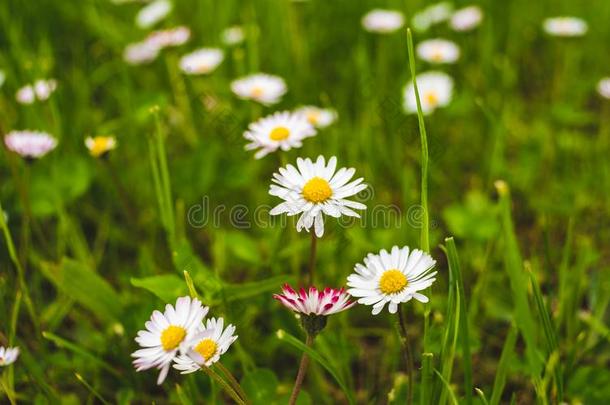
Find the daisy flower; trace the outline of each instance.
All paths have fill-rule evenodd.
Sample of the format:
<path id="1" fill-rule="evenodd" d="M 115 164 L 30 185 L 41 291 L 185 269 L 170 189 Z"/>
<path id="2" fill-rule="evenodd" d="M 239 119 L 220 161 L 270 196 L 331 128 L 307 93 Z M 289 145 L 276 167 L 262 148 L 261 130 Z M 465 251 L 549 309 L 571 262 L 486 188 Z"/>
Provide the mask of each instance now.
<path id="1" fill-rule="evenodd" d="M 413 16 L 412 23 L 415 30 L 420 31 L 426 31 L 433 25 L 440 23 L 449 19 L 452 15 L 453 9 L 453 5 L 448 2 L 441 2 L 427 7 Z"/>
<path id="2" fill-rule="evenodd" d="M 12 131 L 5 135 L 4 141 L 7 148 L 12 151 L 27 159 L 34 159 L 42 157 L 52 150 L 57 146 L 57 140 L 47 133 L 39 131 L 24 130 L 20 131 Z"/>
<path id="3" fill-rule="evenodd" d="M 416 78 L 420 99 L 422 111 L 425 115 L 433 112 L 436 108 L 448 105 L 451 100 L 453 89 L 453 79 L 448 75 L 442 72 L 430 71 L 418 75 Z M 404 104 L 404 108 L 407 113 L 417 113 L 417 107 L 415 93 L 413 83 L 409 82 L 405 87 L 403 96 Z"/>
<path id="4" fill-rule="evenodd" d="M 458 10 L 450 17 L 449 26 L 455 31 L 462 32 L 471 30 L 477 27 L 481 22 L 483 18 L 483 13 L 480 7 L 476 6 L 469 6 Z"/>
<path id="5" fill-rule="evenodd" d="M 396 313 L 400 303 L 407 302 L 413 298 L 425 304 L 430 299 L 418 292 L 431 286 L 435 280 L 436 271 L 431 271 L 436 262 L 428 254 L 416 249 L 412 251 L 406 246 L 400 249 L 395 245 L 389 254 L 384 248 L 377 254 L 368 254 L 364 260 L 364 264 L 357 263 L 354 268 L 355 272 L 348 276 L 348 293 L 359 298 L 358 303 L 373 306 L 372 315 L 380 314 L 387 302 L 389 313 Z"/>
<path id="6" fill-rule="evenodd" d="M 56 90 L 57 86 L 57 81 L 54 79 L 43 80 L 45 79 L 39 79 L 32 84 L 24 86 L 17 91 L 16 95 L 16 99 L 19 103 L 24 104 L 31 104 L 37 101 L 44 101 L 48 99 L 52 93 Z"/>
<path id="7" fill-rule="evenodd" d="M 170 13 L 172 9 L 172 3 L 168 0 L 155 0 L 140 9 L 136 16 L 136 24 L 139 28 L 146 29 L 151 27 L 166 17 Z"/>
<path id="8" fill-rule="evenodd" d="M 240 26 L 230 26 L 222 31 L 221 36 L 221 40 L 224 44 L 228 46 L 232 46 L 237 45 L 243 42 L 245 38 L 245 34 L 243 28 Z"/>
<path id="9" fill-rule="evenodd" d="M 164 313 L 155 310 L 150 319 L 145 324 L 146 330 L 140 330 L 135 340 L 142 348 L 131 354 L 136 359 L 132 362 L 138 371 L 156 368 L 161 370 L 157 380 L 159 385 L 165 380 L 172 362 L 179 353 L 184 354 L 189 348 L 188 343 L 199 331 L 202 321 L 208 311 L 208 307 L 203 307 L 199 300 L 185 296 L 177 299 L 175 308 L 171 304 L 167 304 Z"/>
<path id="10" fill-rule="evenodd" d="M 201 48 L 182 57 L 179 62 L 181 70 L 185 73 L 190 75 L 207 74 L 211 73 L 224 59 L 224 54 L 222 50 L 215 48 Z"/>
<path id="11" fill-rule="evenodd" d="M 85 140 L 85 145 L 89 151 L 90 155 L 97 158 L 105 155 L 112 150 L 116 148 L 116 138 L 113 136 L 97 136 L 93 137 L 87 137 Z"/>
<path id="12" fill-rule="evenodd" d="M 17 359 L 19 355 L 20 351 L 18 347 L 12 347 L 14 348 L 0 346 L 0 366 L 7 366 L 15 362 Z"/>
<path id="13" fill-rule="evenodd" d="M 224 318 L 212 319 L 208 319 L 204 329 L 195 334 L 188 344 L 189 348 L 187 352 L 175 358 L 174 368 L 181 371 L 181 375 L 194 372 L 204 367 L 208 367 L 219 360 L 221 356 L 228 350 L 232 343 L 236 341 L 238 336 L 234 335 L 236 328 L 230 324 L 223 330 Z"/>
<path id="14" fill-rule="evenodd" d="M 133 65 L 138 65 L 147 63 L 151 62 L 156 59 L 159 53 L 160 49 L 146 42 L 136 42 L 128 45 L 125 49 L 123 54 L 123 58 L 128 64 Z"/>
<path id="15" fill-rule="evenodd" d="M 305 315 L 319 315 L 326 316 L 344 311 L 354 306 L 356 302 L 350 301 L 350 297 L 343 288 L 339 289 L 327 288 L 320 290 L 312 286 L 306 291 L 303 287 L 297 293 L 289 284 L 285 284 L 282 288 L 282 294 L 274 294 L 273 298 L 277 300 L 289 309 L 297 313 Z"/>
<path id="16" fill-rule="evenodd" d="M 332 124 L 337 118 L 337 112 L 332 109 L 326 109 L 314 106 L 303 106 L 294 111 L 295 113 L 303 115 L 314 127 L 319 128 L 324 128 Z"/>
<path id="17" fill-rule="evenodd" d="M 597 88 L 598 93 L 603 97 L 607 99 L 610 99 L 610 77 L 606 77 L 599 81 Z"/>
<path id="18" fill-rule="evenodd" d="M 145 40 L 147 44 L 160 50 L 169 47 L 178 46 L 182 45 L 188 41 L 191 34 L 190 29 L 184 26 L 180 26 L 171 29 L 161 30 L 152 32 Z"/>
<path id="19" fill-rule="evenodd" d="M 253 150 L 258 149 L 255 155 L 255 159 L 259 159 L 270 153 L 275 152 L 278 148 L 285 151 L 302 146 L 302 140 L 316 135 L 315 129 L 305 116 L 298 114 L 285 111 L 283 112 L 277 112 L 270 116 L 264 117 L 249 125 L 248 129 L 244 134 L 244 138 L 251 141 L 245 148 L 247 150 Z"/>
<path id="20" fill-rule="evenodd" d="M 278 103 L 283 95 L 287 92 L 287 87 L 285 81 L 280 77 L 262 73 L 257 73 L 236 80 L 231 83 L 231 89 L 234 94 L 241 99 L 253 100 L 265 105 L 270 105 Z"/>
<path id="21" fill-rule="evenodd" d="M 583 20 L 576 17 L 555 17 L 544 20 L 543 25 L 544 31 L 553 36 L 564 37 L 575 37 L 582 36 L 588 31 L 588 24 Z"/>
<path id="22" fill-rule="evenodd" d="M 277 215 L 285 213 L 290 216 L 301 214 L 296 226 L 298 232 L 304 229 L 309 230 L 313 227 L 317 237 L 323 236 L 324 230 L 323 214 L 338 218 L 344 215 L 354 217 L 361 217 L 352 209 L 363 210 L 367 208 L 364 204 L 346 199 L 364 190 L 367 186 L 362 178 L 349 182 L 356 170 L 352 168 L 342 168 L 336 171 L 337 158 L 333 156 L 326 162 L 324 156 L 319 156 L 315 162 L 308 158 L 297 158 L 297 168 L 290 164 L 279 169 L 279 174 L 274 172 L 269 194 L 285 200 L 270 211 L 270 215 Z"/>
<path id="23" fill-rule="evenodd" d="M 404 18 L 401 12 L 392 10 L 374 9 L 366 14 L 362 19 L 362 25 L 366 31 L 377 33 L 389 33 L 399 30 L 404 24 Z"/>
<path id="24" fill-rule="evenodd" d="M 454 42 L 443 39 L 432 39 L 426 40 L 418 44 L 417 51 L 419 58 L 427 62 L 436 64 L 445 63 L 454 63 L 459 59 L 460 53 L 460 49 Z"/>

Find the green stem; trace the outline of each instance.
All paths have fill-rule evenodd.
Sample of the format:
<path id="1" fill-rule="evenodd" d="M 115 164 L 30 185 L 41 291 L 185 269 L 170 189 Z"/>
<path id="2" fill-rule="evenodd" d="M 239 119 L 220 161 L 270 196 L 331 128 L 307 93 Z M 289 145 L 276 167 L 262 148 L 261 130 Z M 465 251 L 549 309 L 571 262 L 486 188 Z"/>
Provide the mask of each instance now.
<path id="1" fill-rule="evenodd" d="M 414 385 L 413 370 L 414 368 L 413 363 L 414 363 L 406 326 L 406 321 L 404 313 L 402 309 L 402 305 L 398 304 L 398 319 L 399 327 L 401 338 L 401 345 L 402 343 L 405 358 L 407 378 L 409 387 L 407 399 L 407 404 L 412 405 L 414 396 Z"/>
<path id="2" fill-rule="evenodd" d="M 232 387 L 238 394 L 246 403 L 250 403 L 245 392 L 237 380 L 229 370 L 222 364 L 222 363 L 218 362 L 214 364 L 218 367 L 228 380 Z"/>
<path id="3" fill-rule="evenodd" d="M 309 358 L 307 354 L 303 352 L 301 359 L 299 368 L 291 396 L 290 395 L 289 405 L 294 405 L 298 398 L 303 382 L 309 363 Z M 306 340 L 306 347 L 312 347 L 314 339 L 312 335 L 308 334 Z"/>
<path id="4" fill-rule="evenodd" d="M 308 271 L 308 285 L 310 286 L 314 285 L 314 276 L 316 264 L 317 242 L 317 238 L 313 229 L 311 231 L 311 238 L 310 253 Z"/>
<path id="5" fill-rule="evenodd" d="M 203 371 L 220 385 L 233 399 L 237 404 L 242 405 L 246 405 L 246 404 L 229 384 L 225 381 L 215 372 L 209 367 L 205 366 L 201 367 L 202 372 Z"/>

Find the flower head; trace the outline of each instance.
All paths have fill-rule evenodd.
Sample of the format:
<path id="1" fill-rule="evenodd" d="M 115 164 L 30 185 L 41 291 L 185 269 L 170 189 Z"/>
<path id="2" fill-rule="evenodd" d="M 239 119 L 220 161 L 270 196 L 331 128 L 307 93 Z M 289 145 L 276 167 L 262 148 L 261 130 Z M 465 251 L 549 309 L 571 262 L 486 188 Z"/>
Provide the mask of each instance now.
<path id="1" fill-rule="evenodd" d="M 453 79 L 448 75 L 442 72 L 430 71 L 418 75 L 416 79 L 423 114 L 428 114 L 432 112 L 437 108 L 447 106 L 451 100 L 453 89 Z M 403 96 L 404 104 L 404 108 L 407 113 L 417 113 L 417 109 L 416 98 L 413 84 L 410 81 L 405 87 Z"/>
<path id="2" fill-rule="evenodd" d="M 549 35 L 561 37 L 574 37 L 583 36 L 588 31 L 588 26 L 586 22 L 579 18 L 566 16 L 564 17 L 555 17 L 544 20 L 543 27 L 544 29 Z"/>
<path id="3" fill-rule="evenodd" d="M 483 18 L 483 13 L 480 7 L 476 6 L 469 6 L 458 10 L 450 17 L 449 26 L 455 31 L 461 32 L 465 31 L 469 31 L 477 27 L 481 22 Z"/>
<path id="4" fill-rule="evenodd" d="M 40 79 L 31 84 L 29 84 L 19 89 L 16 94 L 16 100 L 22 104 L 31 104 L 37 101 L 46 101 L 57 88 L 57 81 L 54 79 Z"/>
<path id="5" fill-rule="evenodd" d="M 366 14 L 362 19 L 362 24 L 365 30 L 376 33 L 389 33 L 399 30 L 404 24 L 404 17 L 401 12 L 392 10 L 374 9 Z"/>
<path id="6" fill-rule="evenodd" d="M 138 65 L 147 63 L 151 62 L 156 59 L 160 51 L 158 47 L 146 42 L 136 42 L 128 45 L 125 49 L 123 54 L 123 58 L 128 64 L 133 65 Z"/>
<path id="7" fill-rule="evenodd" d="M 343 215 L 355 217 L 361 216 L 352 209 L 362 210 L 367 208 L 364 204 L 346 199 L 364 190 L 367 186 L 361 178 L 350 182 L 356 170 L 352 168 L 342 168 L 336 171 L 337 158 L 333 156 L 327 162 L 323 156 L 319 156 L 315 162 L 308 158 L 297 158 L 297 168 L 290 164 L 279 169 L 279 173 L 274 173 L 269 193 L 285 200 L 270 211 L 271 216 L 286 213 L 290 216 L 301 214 L 296 226 L 298 232 L 304 229 L 309 230 L 313 227 L 317 237 L 323 236 L 324 230 L 323 214 L 338 218 Z"/>
<path id="8" fill-rule="evenodd" d="M 431 271 L 436 262 L 427 254 L 417 249 L 412 251 L 406 246 L 400 249 L 395 245 L 389 254 L 384 248 L 377 254 L 368 254 L 364 260 L 364 264 L 355 264 L 355 272 L 348 276 L 348 293 L 355 297 L 359 297 L 358 303 L 373 306 L 372 315 L 380 314 L 387 302 L 389 313 L 395 313 L 398 308 L 398 304 L 409 301 L 413 298 L 421 302 L 428 302 L 428 298 L 418 292 L 429 287 L 435 280 L 436 271 Z"/>
<path id="9" fill-rule="evenodd" d="M 412 23 L 415 30 L 420 31 L 427 31 L 432 26 L 441 22 L 445 21 L 451 17 L 453 10 L 453 5 L 448 2 L 441 2 L 429 6 L 414 15 L 412 19 Z"/>
<path id="10" fill-rule="evenodd" d="M 167 47 L 179 46 L 184 44 L 189 40 L 191 33 L 189 28 L 184 26 L 179 26 L 174 28 L 156 31 L 149 34 L 145 41 L 151 45 L 159 49 L 163 49 Z"/>
<path id="11" fill-rule="evenodd" d="M 460 53 L 460 49 L 454 42 L 443 39 L 432 39 L 426 40 L 418 44 L 417 51 L 419 58 L 430 63 L 438 64 L 443 63 L 454 63 L 459 59 Z"/>
<path id="12" fill-rule="evenodd" d="M 12 131 L 5 135 L 4 141 L 7 148 L 25 158 L 30 159 L 34 159 L 42 157 L 52 150 L 57 146 L 57 140 L 47 133 L 39 131 L 22 130 L 24 131 Z"/>
<path id="13" fill-rule="evenodd" d="M 228 46 L 232 46 L 237 45 L 243 42 L 245 37 L 244 31 L 242 27 L 238 26 L 230 26 L 223 30 L 221 34 L 221 39 L 224 44 Z"/>
<path id="14" fill-rule="evenodd" d="M 92 156 L 97 158 L 103 156 L 112 150 L 116 148 L 116 138 L 113 136 L 97 136 L 93 137 L 87 137 L 85 140 L 85 145 L 89 151 Z"/>
<path id="15" fill-rule="evenodd" d="M 172 8 L 172 3 L 168 0 L 154 0 L 139 10 L 136 16 L 136 24 L 139 28 L 146 29 L 151 27 L 163 19 L 171 12 Z"/>
<path id="16" fill-rule="evenodd" d="M 215 48 L 201 48 L 182 57 L 179 62 L 181 70 L 185 73 L 191 75 L 208 74 L 217 68 L 224 58 L 224 54 L 222 50 Z"/>
<path id="17" fill-rule="evenodd" d="M 597 86 L 597 90 L 598 92 L 603 98 L 610 99 L 610 77 L 607 77 L 600 80 Z"/>
<path id="18" fill-rule="evenodd" d="M 146 330 L 140 330 L 134 340 L 143 348 L 136 351 L 131 355 L 136 359 L 132 362 L 138 371 L 146 370 L 152 368 L 156 368 L 161 370 L 156 383 L 160 384 L 165 380 L 172 362 L 179 353 L 184 353 L 189 349 L 188 342 L 199 332 L 202 321 L 208 311 L 208 307 L 203 307 L 199 300 L 185 296 L 177 299 L 175 307 L 167 303 L 164 313 L 155 310 L 151 316 L 150 320 L 145 323 Z"/>
<path id="19" fill-rule="evenodd" d="M 257 73 L 236 80 L 231 83 L 231 90 L 238 98 L 256 101 L 265 105 L 270 105 L 278 103 L 287 90 L 286 82 L 280 77 L 262 73 Z"/>
<path id="20" fill-rule="evenodd" d="M 306 315 L 321 315 L 326 316 L 346 310 L 354 306 L 356 302 L 350 301 L 350 297 L 343 288 L 339 289 L 327 288 L 320 290 L 312 286 L 307 291 L 302 287 L 297 293 L 290 285 L 285 284 L 282 289 L 282 294 L 274 294 L 273 297 L 279 301 L 286 307 L 294 312 Z"/>
<path id="21" fill-rule="evenodd" d="M 235 326 L 229 325 L 223 329 L 224 322 L 223 318 L 216 319 L 212 318 L 207 320 L 206 326 L 192 337 L 188 343 L 188 350 L 184 353 L 174 359 L 175 363 L 174 368 L 181 371 L 182 374 L 191 373 L 196 371 L 203 367 L 208 367 L 219 360 L 221 356 L 228 350 L 232 343 L 236 341 L 238 337 L 235 333 Z"/>
<path id="22" fill-rule="evenodd" d="M 17 359 L 19 355 L 20 351 L 18 347 L 12 347 L 14 348 L 0 346 L 0 366 L 7 366 L 15 362 Z"/>
<path id="23" fill-rule="evenodd" d="M 264 117 L 249 125 L 248 129 L 244 134 L 244 138 L 250 141 L 246 146 L 246 150 L 258 150 L 254 157 L 258 159 L 279 149 L 286 151 L 295 148 L 302 147 L 302 140 L 316 135 L 316 131 L 312 125 L 303 115 L 285 111 L 283 112 L 277 112 L 270 116 Z"/>
<path id="24" fill-rule="evenodd" d="M 327 109 L 314 106 L 303 106 L 294 111 L 296 113 L 302 115 L 308 120 L 310 124 L 317 128 L 324 128 L 332 124 L 337 118 L 337 112 L 332 109 Z"/>

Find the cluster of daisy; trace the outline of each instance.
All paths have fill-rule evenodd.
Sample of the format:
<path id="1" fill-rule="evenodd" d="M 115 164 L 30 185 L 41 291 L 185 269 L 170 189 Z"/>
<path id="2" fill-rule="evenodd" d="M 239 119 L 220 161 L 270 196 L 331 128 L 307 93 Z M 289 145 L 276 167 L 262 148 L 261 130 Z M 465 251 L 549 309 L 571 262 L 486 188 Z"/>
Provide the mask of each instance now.
<path id="1" fill-rule="evenodd" d="M 191 33 L 189 28 L 182 26 L 173 28 L 155 31 L 151 33 L 142 41 L 135 43 L 129 44 L 125 49 L 123 56 L 126 62 L 133 65 L 145 64 L 154 61 L 162 50 L 168 47 L 173 47 L 182 45 L 189 40 Z"/>
<path id="2" fill-rule="evenodd" d="M 15 98 L 19 103 L 28 105 L 38 101 L 46 101 L 57 88 L 57 81 L 54 79 L 40 79 L 31 84 L 28 84 L 20 88 L 16 93 Z"/>
<path id="3" fill-rule="evenodd" d="M 131 355 L 136 359 L 132 362 L 138 372 L 154 368 L 160 370 L 157 380 L 157 384 L 163 383 L 172 365 L 183 374 L 195 372 L 203 367 L 208 367 L 217 362 L 237 338 L 234 326 L 229 324 L 225 327 L 223 318 L 211 318 L 203 321 L 209 311 L 209 307 L 204 307 L 198 299 L 185 296 L 177 299 L 175 306 L 167 303 L 164 313 L 156 310 L 152 313 L 150 320 L 145 323 L 145 329 L 138 332 L 135 340 L 142 348 L 136 351 Z"/>

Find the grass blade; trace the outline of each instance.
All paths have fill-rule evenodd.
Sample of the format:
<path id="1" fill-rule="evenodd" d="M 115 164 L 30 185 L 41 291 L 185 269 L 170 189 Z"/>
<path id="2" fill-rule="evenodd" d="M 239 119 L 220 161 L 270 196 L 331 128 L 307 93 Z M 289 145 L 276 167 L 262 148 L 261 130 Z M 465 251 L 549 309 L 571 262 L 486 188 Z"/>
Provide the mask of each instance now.
<path id="1" fill-rule="evenodd" d="M 506 381 L 509 369 L 512 359 L 517 338 L 517 329 L 513 326 L 512 326 L 506 338 L 502 351 L 500 359 L 495 376 L 491 399 L 489 401 L 489 405 L 499 405 L 501 397 Z"/>

